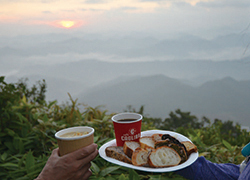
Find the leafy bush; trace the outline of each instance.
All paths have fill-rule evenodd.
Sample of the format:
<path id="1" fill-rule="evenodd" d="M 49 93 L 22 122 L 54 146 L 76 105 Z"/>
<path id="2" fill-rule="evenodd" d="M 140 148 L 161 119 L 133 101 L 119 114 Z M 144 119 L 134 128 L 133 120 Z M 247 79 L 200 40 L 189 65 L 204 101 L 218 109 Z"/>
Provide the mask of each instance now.
<path id="1" fill-rule="evenodd" d="M 67 127 L 83 125 L 91 126 L 96 130 L 94 141 L 100 146 L 109 141 L 115 138 L 111 118 L 113 114 L 105 110 L 100 110 L 101 106 L 93 108 L 77 103 L 77 100 L 73 100 L 69 94 L 70 103 L 58 105 L 56 101 L 52 102 L 46 102 L 45 99 L 46 86 L 45 81 L 39 82 L 30 89 L 27 86 L 22 80 L 15 84 L 9 84 L 4 81 L 4 77 L 0 77 L 0 121 L 1 125 L 0 134 L 0 179 L 6 180 L 9 179 L 25 180 L 34 179 L 39 174 L 46 162 L 52 150 L 57 147 L 57 143 L 54 137 L 55 132 L 59 130 Z M 232 163 L 239 164 L 243 159 L 240 153 L 241 148 L 250 141 L 250 133 L 241 129 L 239 124 L 234 125 L 231 121 L 223 122 L 217 119 L 213 123 L 204 116 L 201 121 L 189 112 L 181 112 L 181 110 L 176 110 L 175 112 L 171 112 L 166 120 L 144 116 L 142 127 L 142 131 L 152 129 L 159 129 L 172 130 L 180 133 L 191 139 L 197 146 L 201 155 L 214 162 L 221 163 Z M 90 179 L 118 179 L 122 180 L 131 179 L 146 179 L 150 180 L 159 179 L 184 179 L 173 172 L 167 173 L 151 173 L 138 171 L 115 165 L 104 160 L 98 156 L 92 163 L 92 170 L 93 174 Z M 143 105 L 137 112 L 143 114 Z M 137 111 L 129 106 L 129 111 Z M 83 105 L 84 110 L 80 110 Z"/>

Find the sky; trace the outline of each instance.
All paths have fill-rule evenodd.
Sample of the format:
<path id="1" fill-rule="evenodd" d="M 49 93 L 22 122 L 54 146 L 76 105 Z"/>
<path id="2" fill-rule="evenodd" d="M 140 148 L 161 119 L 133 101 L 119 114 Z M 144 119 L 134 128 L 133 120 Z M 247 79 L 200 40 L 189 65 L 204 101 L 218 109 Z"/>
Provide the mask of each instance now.
<path id="1" fill-rule="evenodd" d="M 86 88 L 86 82 L 81 82 L 84 86 L 79 89 L 78 82 L 74 82 L 74 77 L 65 83 L 65 79 L 69 79 L 68 74 L 79 73 L 79 77 L 83 74 L 79 70 L 75 72 L 76 64 L 81 61 L 98 60 L 96 64 L 85 71 L 90 73 L 84 77 L 96 78 L 92 82 L 103 82 L 108 80 L 106 76 L 102 77 L 96 72 L 91 71 L 103 63 L 99 61 L 114 62 L 129 62 L 194 60 L 225 61 L 235 60 L 242 64 L 245 69 L 249 68 L 250 46 L 250 0 L 245 0 L 0 0 L 0 76 L 10 77 L 10 81 L 24 77 L 28 77 L 48 80 L 48 89 L 52 91 L 51 97 L 57 96 L 68 97 L 66 93 L 69 87 L 75 90 L 80 91 Z M 197 77 L 204 81 L 214 78 L 222 72 L 221 65 L 217 73 L 201 74 L 194 75 L 193 80 Z M 178 70 L 179 74 L 170 70 L 170 77 L 186 79 L 187 75 Z M 57 67 L 63 67 L 67 66 L 64 74 L 59 71 L 55 74 Z M 238 74 L 243 74 L 245 79 L 249 78 L 247 70 Z M 241 71 L 237 68 L 232 70 L 232 74 L 237 74 L 233 71 Z M 143 75 L 152 70 L 148 69 Z M 110 80 L 115 77 L 111 74 Z M 79 78 L 84 81 L 86 78 Z"/>
<path id="2" fill-rule="evenodd" d="M 249 32 L 250 16 L 250 0 L 117 0 L 39 0 L 0 0 L 0 22 L 1 26 L 0 31 L 0 36 L 5 37 L 10 36 L 64 32 L 65 33 L 83 32 L 90 33 L 125 33 L 134 32 L 171 37 L 178 33 L 186 33 L 200 36 L 206 38 L 211 38 L 220 35 L 231 33 Z"/>

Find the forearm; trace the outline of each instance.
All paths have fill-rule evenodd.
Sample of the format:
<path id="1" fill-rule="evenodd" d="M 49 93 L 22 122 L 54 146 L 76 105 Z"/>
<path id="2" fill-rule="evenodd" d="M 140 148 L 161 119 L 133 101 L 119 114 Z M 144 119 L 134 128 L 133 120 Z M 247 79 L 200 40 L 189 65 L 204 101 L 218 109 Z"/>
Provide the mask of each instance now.
<path id="1" fill-rule="evenodd" d="M 249 160 L 246 166 L 240 175 L 240 176 L 238 180 L 243 180 L 250 179 L 250 162 Z"/>
<path id="2" fill-rule="evenodd" d="M 39 176 L 35 179 L 33 180 L 46 180 L 44 179 Z"/>
<path id="3" fill-rule="evenodd" d="M 43 177 L 43 169 L 38 176 L 38 177 L 33 180 L 49 180 L 50 178 Z"/>
<path id="4" fill-rule="evenodd" d="M 201 180 L 199 179 L 205 180 L 218 179 L 222 179 L 233 180 L 238 179 L 238 178 L 240 174 L 238 165 L 230 164 L 219 164 L 213 163 L 207 160 L 203 157 L 199 157 L 195 163 L 188 167 L 178 171 L 176 171 L 176 173 L 188 179 L 197 180 Z"/>

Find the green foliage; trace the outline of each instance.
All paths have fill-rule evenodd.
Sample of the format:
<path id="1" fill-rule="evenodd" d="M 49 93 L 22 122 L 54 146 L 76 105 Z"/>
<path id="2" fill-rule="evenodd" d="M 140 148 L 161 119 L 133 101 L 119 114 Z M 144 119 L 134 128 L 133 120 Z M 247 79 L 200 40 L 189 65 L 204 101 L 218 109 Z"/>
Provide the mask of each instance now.
<path id="1" fill-rule="evenodd" d="M 29 90 L 27 82 L 28 80 L 27 78 L 25 79 L 20 79 L 17 84 L 17 86 L 16 88 L 20 90 L 21 96 L 25 96 L 28 100 L 29 98 L 29 102 L 36 103 L 34 102 L 40 103 L 44 101 L 45 99 L 45 95 L 47 86 L 44 79 L 41 83 L 41 81 L 38 81 L 37 84 L 33 85 Z"/>
<path id="2" fill-rule="evenodd" d="M 179 109 L 178 109 L 174 112 L 170 112 L 169 116 L 171 117 L 164 119 L 166 120 L 159 124 L 158 123 L 158 128 L 162 129 L 166 129 L 175 131 L 178 127 L 188 128 L 192 128 L 197 129 L 203 127 L 205 124 L 210 123 L 210 120 L 206 118 L 203 118 L 200 122 L 199 120 L 196 116 L 192 115 L 190 115 L 190 112 L 183 112 Z"/>
<path id="3" fill-rule="evenodd" d="M 9 84 L 4 81 L 4 77 L 0 77 L 0 121 L 1 125 L 0 134 L 0 179 L 6 180 L 11 179 L 29 180 L 35 178 L 40 173 L 52 151 L 57 145 L 54 135 L 56 131 L 67 127 L 83 125 L 92 126 L 95 130 L 95 142 L 99 147 L 115 137 L 111 118 L 113 114 L 105 110 L 101 110 L 101 105 L 95 108 L 80 104 L 69 95 L 70 102 L 59 106 L 56 101 L 50 102 L 45 101 L 46 86 L 45 81 L 40 82 L 28 89 L 26 81 L 20 81 L 15 84 Z M 190 138 L 197 146 L 201 155 L 214 162 L 221 163 L 226 163 L 228 162 L 237 164 L 241 162 L 243 158 L 240 153 L 241 148 L 250 141 L 250 136 L 249 132 L 242 130 L 239 124 L 234 125 L 231 121 L 223 122 L 217 119 L 213 123 L 205 117 L 200 120 L 189 112 L 183 112 L 179 109 L 170 113 L 168 118 L 163 121 L 162 119 L 149 117 L 143 114 L 144 108 L 142 105 L 138 111 L 130 106 L 124 111 L 137 112 L 143 115 L 142 131 L 153 129 L 159 129 L 176 131 Z M 121 180 L 143 179 L 148 180 L 184 179 L 173 172 L 167 173 L 153 173 L 143 172 L 115 165 L 104 160 L 98 156 L 92 163 L 91 169 L 93 174 L 89 179 L 112 180 L 116 179 Z"/>

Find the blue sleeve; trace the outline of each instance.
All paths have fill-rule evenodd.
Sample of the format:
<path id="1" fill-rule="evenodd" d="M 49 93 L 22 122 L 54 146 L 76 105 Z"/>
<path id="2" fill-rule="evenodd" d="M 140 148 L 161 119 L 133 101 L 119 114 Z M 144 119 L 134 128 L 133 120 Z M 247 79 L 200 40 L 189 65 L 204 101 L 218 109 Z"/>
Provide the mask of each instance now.
<path id="1" fill-rule="evenodd" d="M 212 180 L 216 179 L 220 180 L 223 179 L 232 180 L 236 180 L 238 179 L 240 174 L 239 169 L 239 165 L 231 164 L 230 163 L 224 164 L 219 164 L 213 163 L 207 160 L 202 156 L 203 157 L 199 157 L 192 165 L 178 171 L 176 171 L 176 173 L 188 179 L 197 180 Z"/>
<path id="2" fill-rule="evenodd" d="M 240 175 L 238 180 L 250 180 L 250 161 L 249 161 L 246 166 L 242 173 Z"/>

